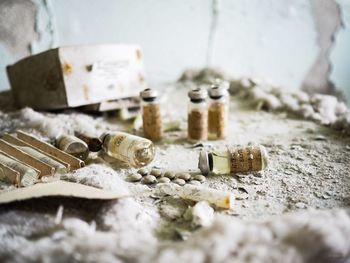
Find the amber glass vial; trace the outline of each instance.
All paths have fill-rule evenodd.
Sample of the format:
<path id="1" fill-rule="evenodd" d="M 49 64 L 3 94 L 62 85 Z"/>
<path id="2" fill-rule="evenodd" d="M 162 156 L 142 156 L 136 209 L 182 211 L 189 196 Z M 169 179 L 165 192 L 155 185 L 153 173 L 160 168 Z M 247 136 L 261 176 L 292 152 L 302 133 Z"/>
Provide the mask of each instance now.
<path id="1" fill-rule="evenodd" d="M 209 139 L 214 140 L 219 140 L 227 138 L 228 128 L 229 104 L 228 105 L 229 99 L 227 89 L 221 86 L 217 85 L 212 85 L 209 90 L 209 95 L 208 118 L 208 133 Z"/>
<path id="2" fill-rule="evenodd" d="M 163 135 L 162 119 L 161 112 L 161 106 L 158 97 L 157 91 L 150 89 L 146 89 L 140 93 L 140 95 L 142 102 L 142 108 L 143 128 L 144 136 L 149 139 L 153 141 L 158 141 L 162 139 Z"/>
<path id="3" fill-rule="evenodd" d="M 190 100 L 188 106 L 188 140 L 191 142 L 195 142 L 200 141 L 207 140 L 208 136 L 208 112 L 206 99 L 207 97 L 207 91 L 203 89 L 193 89 L 188 94 Z"/>

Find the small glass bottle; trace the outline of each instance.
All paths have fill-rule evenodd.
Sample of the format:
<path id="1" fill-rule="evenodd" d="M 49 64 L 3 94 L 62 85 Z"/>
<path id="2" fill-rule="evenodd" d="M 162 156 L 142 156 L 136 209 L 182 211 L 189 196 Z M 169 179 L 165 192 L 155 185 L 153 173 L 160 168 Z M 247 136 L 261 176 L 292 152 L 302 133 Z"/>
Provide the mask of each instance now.
<path id="1" fill-rule="evenodd" d="M 9 157 L 4 154 L 0 153 L 0 163 L 20 173 L 20 178 L 16 179 L 14 183 L 15 183 L 19 186 L 24 186 L 22 187 L 33 185 L 38 179 L 40 175 L 40 173 L 28 166 L 21 163 L 16 160 Z M 0 172 L 0 177 L 3 177 L 5 180 L 8 176 L 6 173 L 6 171 L 1 169 Z M 6 174 L 2 174 L 3 171 Z M 10 181 L 13 181 L 10 179 L 9 177 Z"/>
<path id="2" fill-rule="evenodd" d="M 87 144 L 83 141 L 75 136 L 69 135 L 62 135 L 58 137 L 56 145 L 61 150 L 78 158 L 85 161 L 89 154 L 89 149 Z"/>
<path id="3" fill-rule="evenodd" d="M 154 144 L 150 140 L 123 132 L 109 132 L 102 134 L 101 139 L 103 143 L 102 148 L 108 155 L 129 165 L 130 166 L 137 168 L 145 166 L 151 162 L 154 158 L 155 154 L 155 149 Z"/>
<path id="4" fill-rule="evenodd" d="M 227 135 L 228 126 L 229 104 L 228 106 L 229 99 L 227 90 L 225 87 L 217 85 L 212 85 L 209 90 L 209 95 L 210 101 L 209 99 L 208 116 L 208 133 L 209 139 L 216 140 L 221 139 L 225 139 Z"/>
<path id="5" fill-rule="evenodd" d="M 203 174 L 227 174 L 246 173 L 259 171 L 263 170 L 267 167 L 268 161 L 268 155 L 265 147 L 261 145 L 256 145 L 254 146 L 250 146 L 243 148 L 239 148 L 229 147 L 226 149 L 216 150 L 209 152 L 203 150 L 200 154 L 198 166 Z"/>
<path id="6" fill-rule="evenodd" d="M 161 112 L 160 104 L 158 99 L 158 95 L 157 91 L 150 89 L 144 89 L 140 94 L 142 101 L 142 108 L 143 128 L 144 136 L 149 139 L 153 141 L 158 141 L 162 139 L 163 135 L 162 119 Z"/>
<path id="7" fill-rule="evenodd" d="M 203 89 L 194 89 L 189 92 L 188 95 L 190 99 L 188 106 L 188 139 L 190 142 L 194 142 L 203 140 L 207 140 L 208 136 L 208 112 L 206 99 L 207 97 L 207 91 Z"/>

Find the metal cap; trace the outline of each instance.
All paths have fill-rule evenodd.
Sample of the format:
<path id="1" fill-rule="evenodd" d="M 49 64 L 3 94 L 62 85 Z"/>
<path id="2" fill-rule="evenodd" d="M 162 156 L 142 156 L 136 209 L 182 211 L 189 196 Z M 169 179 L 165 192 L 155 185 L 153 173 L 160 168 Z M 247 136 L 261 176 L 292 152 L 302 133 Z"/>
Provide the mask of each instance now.
<path id="1" fill-rule="evenodd" d="M 230 84 L 229 81 L 222 79 L 216 78 L 213 83 L 213 85 L 216 85 L 228 90 L 230 88 Z"/>
<path id="2" fill-rule="evenodd" d="M 104 132 L 100 135 L 99 139 L 100 139 L 102 143 L 104 143 L 105 137 L 110 133 L 108 132 Z"/>
<path id="3" fill-rule="evenodd" d="M 203 175 L 208 175 L 210 171 L 208 155 L 208 152 L 204 150 L 202 150 L 199 155 L 199 158 L 198 167 L 201 171 Z"/>
<path id="4" fill-rule="evenodd" d="M 190 91 L 189 90 L 188 95 L 190 98 L 191 99 L 197 100 L 206 99 L 207 95 L 207 91 L 203 89 L 194 89 Z"/>
<path id="5" fill-rule="evenodd" d="M 142 99 L 155 98 L 158 96 L 158 92 L 157 91 L 153 89 L 148 88 L 140 92 L 140 96 Z"/>
<path id="6" fill-rule="evenodd" d="M 217 85 L 212 85 L 209 90 L 209 96 L 212 97 L 220 97 L 225 96 L 227 95 L 227 91 L 224 87 Z"/>

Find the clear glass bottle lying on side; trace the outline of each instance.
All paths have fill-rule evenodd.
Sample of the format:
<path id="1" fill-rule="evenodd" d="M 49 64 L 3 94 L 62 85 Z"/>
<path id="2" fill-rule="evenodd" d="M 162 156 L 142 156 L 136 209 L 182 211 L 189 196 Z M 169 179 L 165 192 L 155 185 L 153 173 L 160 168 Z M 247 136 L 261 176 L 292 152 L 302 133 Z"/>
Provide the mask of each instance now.
<path id="1" fill-rule="evenodd" d="M 156 90 L 148 89 L 144 89 L 140 94 L 142 102 L 142 110 L 143 128 L 144 136 L 149 139 L 153 141 L 158 141 L 162 139 L 163 135 L 162 119 L 161 112 L 160 103 L 158 99 L 158 94 Z"/>
<path id="2" fill-rule="evenodd" d="M 200 154 L 198 166 L 203 174 L 229 174 L 244 173 L 255 172 L 264 170 L 267 166 L 268 162 L 268 155 L 265 147 L 261 145 L 255 145 L 242 148 L 230 147 L 223 149 L 216 150 L 209 152 L 203 150 Z"/>
<path id="3" fill-rule="evenodd" d="M 155 154 L 155 149 L 154 144 L 150 140 L 123 132 L 106 132 L 100 137 L 103 143 L 102 148 L 108 155 L 129 165 L 129 166 L 137 168 L 145 166 L 151 162 L 154 158 Z"/>
<path id="4" fill-rule="evenodd" d="M 87 144 L 83 141 L 75 136 L 69 135 L 62 135 L 57 138 L 56 145 L 59 149 L 80 159 L 84 161 L 88 157 L 89 153 L 89 149 Z"/>
<path id="5" fill-rule="evenodd" d="M 207 140 L 208 136 L 208 112 L 206 99 L 207 97 L 207 91 L 203 89 L 193 89 L 188 94 L 190 100 L 188 106 L 188 140 L 191 142 L 195 142 L 205 140 Z"/>
<path id="6" fill-rule="evenodd" d="M 228 93 L 226 87 L 217 85 L 212 85 L 209 90 L 209 94 L 208 119 L 208 137 L 212 140 L 225 139 L 227 135 L 228 126 L 229 104 L 228 105 L 229 100 Z"/>

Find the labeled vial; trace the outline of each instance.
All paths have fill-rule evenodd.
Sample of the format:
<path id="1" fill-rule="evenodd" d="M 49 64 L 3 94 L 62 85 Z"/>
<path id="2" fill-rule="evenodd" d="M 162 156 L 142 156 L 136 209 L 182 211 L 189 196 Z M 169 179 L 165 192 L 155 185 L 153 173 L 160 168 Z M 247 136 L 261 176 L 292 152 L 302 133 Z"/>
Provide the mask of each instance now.
<path id="1" fill-rule="evenodd" d="M 158 141 L 162 139 L 163 133 L 162 120 L 160 104 L 158 99 L 158 95 L 157 91 L 150 89 L 146 89 L 140 93 L 140 95 L 142 102 L 142 108 L 143 128 L 144 136 L 149 139 L 153 141 Z"/>
<path id="2" fill-rule="evenodd" d="M 207 140 L 208 136 L 208 112 L 206 99 L 207 97 L 207 91 L 203 89 L 193 89 L 188 94 L 190 100 L 188 106 L 188 137 L 189 141 L 194 142 L 203 140 Z"/>
<path id="3" fill-rule="evenodd" d="M 23 187 L 32 185 L 38 180 L 40 173 L 35 170 L 34 169 L 19 162 L 1 153 L 0 154 L 0 163 L 1 163 L 6 166 L 11 168 L 16 171 L 19 172 L 20 176 L 21 177 L 16 180 L 16 184 L 19 186 L 23 186 Z M 1 169 L 0 168 L 0 173 L 1 177 L 6 178 L 8 177 L 5 170 Z"/>
<path id="4" fill-rule="evenodd" d="M 227 135 L 228 126 L 229 104 L 228 105 L 229 99 L 227 90 L 224 86 L 216 85 L 212 85 L 209 90 L 209 95 L 208 118 L 208 133 L 209 139 L 216 140 L 221 139 L 225 139 Z"/>
<path id="5" fill-rule="evenodd" d="M 154 144 L 150 140 L 123 132 L 108 132 L 101 135 L 102 144 L 102 148 L 108 155 L 129 165 L 129 166 L 137 168 L 145 166 L 151 162 L 154 158 L 155 154 L 155 149 Z"/>
<path id="6" fill-rule="evenodd" d="M 59 149 L 78 158 L 85 161 L 89 154 L 89 149 L 87 144 L 83 141 L 75 136 L 69 135 L 62 135 L 58 137 L 56 144 Z"/>
<path id="7" fill-rule="evenodd" d="M 267 152 L 265 147 L 261 145 L 255 146 L 250 146 L 243 148 L 226 147 L 228 149 L 216 150 L 209 152 L 203 150 L 200 154 L 198 167 L 202 172 L 204 174 L 227 174 L 246 173 L 259 171 L 264 170 L 267 166 L 268 161 L 268 157 Z"/>
<path id="8" fill-rule="evenodd" d="M 24 146 L 14 146 L 17 148 L 28 154 L 37 159 L 55 168 L 55 173 L 62 174 L 69 172 L 69 169 L 61 163 L 46 155 L 30 147 Z"/>

